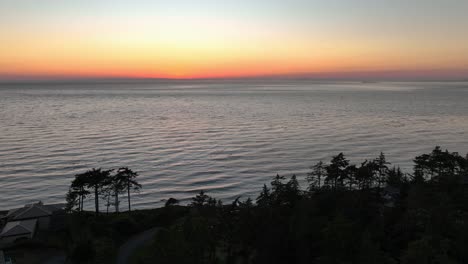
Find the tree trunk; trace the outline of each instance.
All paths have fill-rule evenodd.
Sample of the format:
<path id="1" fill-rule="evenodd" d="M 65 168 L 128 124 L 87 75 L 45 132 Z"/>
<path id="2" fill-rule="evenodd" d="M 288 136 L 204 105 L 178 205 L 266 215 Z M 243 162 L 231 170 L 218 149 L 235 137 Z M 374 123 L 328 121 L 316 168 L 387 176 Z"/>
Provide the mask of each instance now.
<path id="1" fill-rule="evenodd" d="M 83 192 L 84 194 L 84 189 L 82 186 L 81 188 L 81 192 L 80 197 L 81 197 L 80 212 L 84 211 L 83 210 L 84 197 Z"/>
<path id="2" fill-rule="evenodd" d="M 78 212 L 81 212 L 81 201 L 82 197 L 80 194 L 78 202 Z"/>
<path id="3" fill-rule="evenodd" d="M 378 184 L 378 188 L 380 191 L 383 181 L 383 174 L 382 169 L 379 169 L 379 175 Z"/>
<path id="4" fill-rule="evenodd" d="M 129 212 L 131 212 L 131 206 L 130 191 L 130 184 L 129 182 L 127 187 L 128 195 L 128 200 Z"/>
<path id="5" fill-rule="evenodd" d="M 98 188 L 99 187 L 95 186 L 95 209 L 96 215 L 99 214 L 99 201 L 98 192 Z"/>
<path id="6" fill-rule="evenodd" d="M 118 194 L 118 190 L 115 190 L 115 210 L 117 214 L 119 211 L 119 201 Z"/>

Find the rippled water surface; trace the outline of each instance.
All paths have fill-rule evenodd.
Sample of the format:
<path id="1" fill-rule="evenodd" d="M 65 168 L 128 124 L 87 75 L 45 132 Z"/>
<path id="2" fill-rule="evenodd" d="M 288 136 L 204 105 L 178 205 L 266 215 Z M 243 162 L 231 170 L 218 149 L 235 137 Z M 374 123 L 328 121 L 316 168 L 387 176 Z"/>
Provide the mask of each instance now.
<path id="1" fill-rule="evenodd" d="M 333 155 L 343 151 L 354 163 L 374 157 L 383 150 L 390 161 L 409 171 L 413 156 L 429 151 L 436 145 L 465 154 L 468 150 L 468 83 L 316 83 L 312 82 L 250 83 L 205 82 L 191 83 L 178 83 L 10 85 L 0 85 L 0 209 L 12 208 L 36 200 L 47 202 L 63 202 L 69 183 L 75 174 L 93 167 L 114 168 L 125 165 L 139 172 L 143 189 L 134 199 L 135 207 L 144 208 L 162 205 L 160 200 L 172 197 L 187 200 L 202 188 L 217 198 L 228 200 L 240 195 L 255 195 L 276 173 L 304 177 L 310 165 L 320 160 L 327 160 Z"/>

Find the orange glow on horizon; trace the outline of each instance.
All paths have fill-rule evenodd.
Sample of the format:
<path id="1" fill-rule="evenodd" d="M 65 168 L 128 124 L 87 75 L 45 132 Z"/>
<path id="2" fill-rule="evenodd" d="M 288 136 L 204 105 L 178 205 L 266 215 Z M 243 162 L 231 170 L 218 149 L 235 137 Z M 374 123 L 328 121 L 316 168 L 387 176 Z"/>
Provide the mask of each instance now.
<path id="1" fill-rule="evenodd" d="M 27 24 L 18 23 L 15 27 L 4 27 L 0 36 L 0 76 L 32 76 L 56 78 L 65 77 L 91 78 L 108 77 L 139 78 L 198 78 L 249 77 L 279 75 L 312 74 L 399 71 L 416 72 L 438 70 L 444 74 L 456 73 L 468 69 L 468 46 L 454 40 L 441 38 L 429 41 L 426 36 L 403 36 L 396 38 L 389 36 L 378 36 L 365 32 L 349 33 L 338 28 L 333 31 L 318 27 L 310 29 L 280 24 L 270 25 L 258 21 L 251 23 L 241 20 L 214 17 L 181 16 L 170 17 L 115 18 L 87 20 L 57 21 L 34 21 Z"/>

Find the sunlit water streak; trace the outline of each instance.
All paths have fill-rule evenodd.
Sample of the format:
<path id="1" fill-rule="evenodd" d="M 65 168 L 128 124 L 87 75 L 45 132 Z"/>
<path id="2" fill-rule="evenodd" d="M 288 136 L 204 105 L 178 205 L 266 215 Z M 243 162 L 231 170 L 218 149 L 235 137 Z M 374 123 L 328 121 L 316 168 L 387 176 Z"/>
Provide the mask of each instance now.
<path id="1" fill-rule="evenodd" d="M 147 208 L 161 205 L 161 200 L 173 197 L 186 201 L 201 189 L 218 198 L 229 200 L 240 195 L 244 197 L 256 195 L 264 183 L 268 183 L 276 173 L 287 175 L 296 174 L 303 179 L 310 165 L 320 160 L 326 161 L 333 155 L 343 151 L 354 163 L 373 158 L 382 151 L 386 153 L 389 160 L 410 172 L 413 156 L 429 151 L 436 145 L 465 154 L 468 150 L 468 83 L 329 83 L 295 82 L 275 84 L 211 82 L 207 83 L 200 82 L 189 85 L 185 83 L 163 84 L 159 83 L 72 85 L 0 85 L 0 209 L 13 208 L 35 200 L 47 202 L 63 202 L 69 183 L 75 174 L 93 167 L 113 168 L 128 166 L 139 172 L 143 190 L 134 197 L 135 208 Z"/>

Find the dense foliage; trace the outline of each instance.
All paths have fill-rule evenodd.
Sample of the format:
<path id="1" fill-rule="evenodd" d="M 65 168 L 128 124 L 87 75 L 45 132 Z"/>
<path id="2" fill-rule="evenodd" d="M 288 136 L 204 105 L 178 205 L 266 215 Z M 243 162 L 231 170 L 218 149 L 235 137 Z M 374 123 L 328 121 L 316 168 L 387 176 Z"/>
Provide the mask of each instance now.
<path id="1" fill-rule="evenodd" d="M 119 194 L 127 192 L 128 206 L 128 210 L 131 211 L 131 191 L 138 191 L 142 186 L 136 181 L 137 173 L 126 167 L 123 167 L 118 169 L 116 173 L 112 175 L 113 170 L 92 169 L 80 174 L 77 174 L 72 182 L 66 197 L 67 203 L 67 211 L 73 211 L 84 212 L 84 200 L 92 193 L 94 194 L 95 208 L 96 215 L 99 213 L 99 204 L 100 198 L 104 198 L 108 212 L 111 205 L 115 206 L 115 211 L 119 213 Z"/>
<path id="2" fill-rule="evenodd" d="M 93 263 L 98 264 L 115 263 L 119 247 L 132 236 L 155 226 L 169 226 L 182 217 L 187 214 L 188 208 L 180 206 L 171 206 L 171 208 L 162 208 L 147 210 L 137 210 L 132 212 L 114 213 L 96 215 L 90 212 L 78 212 L 66 215 L 66 227 L 55 233 L 55 240 L 60 244 L 56 246 L 65 251 L 67 258 L 67 263 Z"/>
<path id="3" fill-rule="evenodd" d="M 190 208 L 182 218 L 158 232 L 153 241 L 137 260 L 138 264 L 155 263 L 316 263 L 332 264 L 357 263 L 362 264 L 389 263 L 468 263 L 468 191 L 464 182 L 468 175 L 468 158 L 436 148 L 430 153 L 414 158 L 415 165 L 413 174 L 404 174 L 399 168 L 391 167 L 382 154 L 374 160 L 365 161 L 358 165 L 352 165 L 341 152 L 328 163 L 318 162 L 307 176 L 308 188 L 301 189 L 295 175 L 287 179 L 279 175 L 273 178 L 269 186 L 265 185 L 255 201 L 237 199 L 230 204 L 226 205 L 202 192 L 194 198 Z"/>

